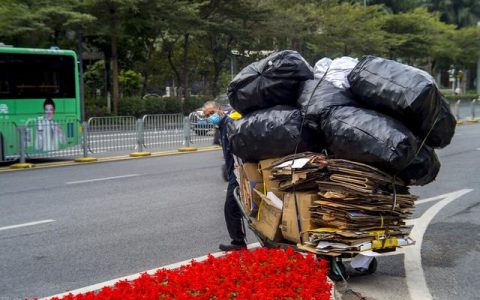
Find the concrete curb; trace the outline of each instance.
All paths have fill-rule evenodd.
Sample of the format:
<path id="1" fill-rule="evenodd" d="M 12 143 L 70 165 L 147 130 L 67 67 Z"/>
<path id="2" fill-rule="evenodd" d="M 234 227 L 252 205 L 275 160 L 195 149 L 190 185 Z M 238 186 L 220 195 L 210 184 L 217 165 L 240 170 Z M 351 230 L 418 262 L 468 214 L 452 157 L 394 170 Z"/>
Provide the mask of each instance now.
<path id="1" fill-rule="evenodd" d="M 141 157 L 151 156 L 151 152 L 132 152 L 134 153 L 130 153 L 129 156 L 132 157 L 136 158 Z"/>
<path id="2" fill-rule="evenodd" d="M 480 119 L 478 118 L 474 118 L 476 119 L 465 119 L 457 120 L 456 124 L 459 125 L 471 125 L 480 123 Z"/>
<path id="3" fill-rule="evenodd" d="M 93 157 L 83 157 L 76 159 L 73 161 L 81 163 L 92 162 L 96 162 L 97 160 L 97 158 Z"/>
<path id="4" fill-rule="evenodd" d="M 198 151 L 198 148 L 192 147 L 181 147 L 183 148 L 178 148 L 177 151 L 180 152 L 193 152 Z"/>
<path id="5" fill-rule="evenodd" d="M 34 167 L 35 165 L 31 163 L 16 163 L 8 167 L 11 169 L 16 169 L 14 170 L 21 169 L 29 169 Z"/>

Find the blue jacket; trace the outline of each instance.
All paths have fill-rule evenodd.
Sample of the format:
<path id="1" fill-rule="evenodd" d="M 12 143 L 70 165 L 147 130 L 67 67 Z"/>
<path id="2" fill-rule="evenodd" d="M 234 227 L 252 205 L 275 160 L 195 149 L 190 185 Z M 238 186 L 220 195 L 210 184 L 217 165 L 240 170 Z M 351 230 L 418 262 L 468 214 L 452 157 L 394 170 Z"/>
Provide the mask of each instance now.
<path id="1" fill-rule="evenodd" d="M 220 133 L 220 140 L 222 147 L 225 161 L 229 184 L 237 184 L 236 178 L 234 172 L 234 159 L 231 152 L 228 137 L 228 125 L 234 121 L 228 116 L 223 116 L 221 121 L 219 125 L 218 125 Z"/>

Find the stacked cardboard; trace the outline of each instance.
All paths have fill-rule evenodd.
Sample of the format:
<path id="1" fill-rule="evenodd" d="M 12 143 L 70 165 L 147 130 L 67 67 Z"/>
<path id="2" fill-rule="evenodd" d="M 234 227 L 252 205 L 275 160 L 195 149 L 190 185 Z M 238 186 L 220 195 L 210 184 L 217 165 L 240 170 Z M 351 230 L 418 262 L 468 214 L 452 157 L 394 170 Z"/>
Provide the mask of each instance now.
<path id="1" fill-rule="evenodd" d="M 404 222 L 413 212 L 416 196 L 410 194 L 404 182 L 371 166 L 341 159 L 329 159 L 320 154 L 310 153 L 303 153 L 274 160 L 262 161 L 257 168 L 257 175 L 262 174 L 263 191 L 255 189 L 259 201 L 251 206 L 258 207 L 256 223 L 257 229 L 271 240 L 278 241 L 282 239 L 295 243 L 302 249 L 312 252 L 329 255 L 353 255 L 366 250 L 383 251 L 394 251 L 396 247 L 408 245 L 414 243 L 408 237 L 410 229 Z M 266 232 L 262 226 L 266 221 L 269 225 L 270 231 Z"/>

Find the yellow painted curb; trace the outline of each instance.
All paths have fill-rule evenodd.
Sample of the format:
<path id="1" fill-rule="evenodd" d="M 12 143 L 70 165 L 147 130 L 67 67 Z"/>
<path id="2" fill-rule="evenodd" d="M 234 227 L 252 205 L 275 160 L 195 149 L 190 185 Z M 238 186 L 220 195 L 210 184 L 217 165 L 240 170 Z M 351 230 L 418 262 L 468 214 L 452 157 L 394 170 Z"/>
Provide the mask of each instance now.
<path id="1" fill-rule="evenodd" d="M 479 123 L 479 120 L 477 119 L 469 119 L 465 120 L 467 123 Z"/>
<path id="2" fill-rule="evenodd" d="M 198 150 L 198 148 L 192 147 L 183 147 L 176 150 L 179 152 L 193 152 Z"/>
<path id="3" fill-rule="evenodd" d="M 130 153 L 129 156 L 132 157 L 142 157 L 151 156 L 151 152 L 133 152 L 135 153 Z"/>
<path id="4" fill-rule="evenodd" d="M 34 164 L 30 163 L 16 163 L 10 166 L 11 169 L 22 169 L 33 168 L 34 166 Z"/>
<path id="5" fill-rule="evenodd" d="M 97 158 L 93 157 L 80 157 L 82 158 L 78 158 L 73 161 L 77 162 L 94 162 L 98 160 Z"/>
<path id="6" fill-rule="evenodd" d="M 464 121 L 462 120 L 457 120 L 456 124 L 459 125 L 465 124 L 464 123 Z"/>

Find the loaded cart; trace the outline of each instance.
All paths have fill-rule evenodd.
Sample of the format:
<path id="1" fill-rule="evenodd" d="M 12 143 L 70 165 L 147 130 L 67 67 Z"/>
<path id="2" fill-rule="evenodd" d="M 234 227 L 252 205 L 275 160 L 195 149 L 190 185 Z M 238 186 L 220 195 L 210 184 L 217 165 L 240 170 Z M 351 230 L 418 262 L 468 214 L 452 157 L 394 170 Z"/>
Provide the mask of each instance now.
<path id="1" fill-rule="evenodd" d="M 329 277 L 335 281 L 345 280 L 351 275 L 366 275 L 374 273 L 377 267 L 377 261 L 371 252 L 390 252 L 401 246 L 405 246 L 415 243 L 407 237 L 411 228 L 406 226 L 404 220 L 411 212 L 416 197 L 409 194 L 402 182 L 370 166 L 345 160 L 329 159 L 323 154 L 306 152 L 275 159 L 264 160 L 257 163 L 245 163 L 235 156 L 237 166 L 235 170 L 239 184 L 234 194 L 246 223 L 256 236 L 263 247 L 272 248 L 285 248 L 290 247 L 299 252 L 310 252 L 330 263 Z M 352 262 L 352 271 L 348 275 L 344 263 L 347 259 Z M 369 253 L 369 256 L 358 256 L 363 253 Z"/>

